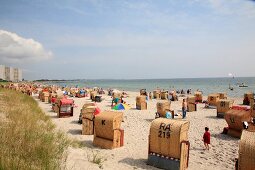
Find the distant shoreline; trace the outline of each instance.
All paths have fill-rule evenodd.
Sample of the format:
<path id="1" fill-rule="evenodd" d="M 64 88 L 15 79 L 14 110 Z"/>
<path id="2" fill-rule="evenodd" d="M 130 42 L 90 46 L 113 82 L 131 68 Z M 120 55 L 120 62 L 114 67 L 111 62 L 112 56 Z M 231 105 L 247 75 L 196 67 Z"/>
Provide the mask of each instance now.
<path id="1" fill-rule="evenodd" d="M 234 97 L 241 97 L 244 93 L 255 90 L 255 78 L 237 78 L 233 79 L 229 77 L 227 78 L 206 78 L 172 79 L 134 79 L 130 80 L 126 79 L 75 79 L 71 80 L 63 79 L 42 79 L 34 81 L 40 83 L 47 85 L 57 85 L 63 87 L 99 87 L 105 89 L 109 89 L 109 88 L 135 92 L 145 88 L 148 91 L 152 91 L 157 88 L 171 90 L 173 89 L 182 91 L 182 88 L 185 92 L 188 89 L 192 89 L 193 92 L 197 89 L 201 90 L 206 95 L 211 93 L 222 92 L 226 92 L 229 96 Z M 240 83 L 244 83 L 249 87 L 240 88 L 237 84 Z M 229 89 L 229 85 L 235 89 L 231 91 Z"/>
<path id="2" fill-rule="evenodd" d="M 64 80 L 52 79 L 53 80 L 47 79 L 41 79 L 39 80 L 33 80 L 33 82 L 65 82 L 69 81 L 67 82 L 72 81 L 81 81 L 79 80 L 66 80 L 62 79 Z"/>
<path id="3" fill-rule="evenodd" d="M 128 79 L 118 78 L 105 78 L 89 79 L 91 78 L 85 79 L 44 79 L 32 80 L 30 81 L 37 82 L 48 82 L 50 81 L 55 82 L 59 82 L 64 81 L 62 82 L 71 81 L 76 81 L 93 80 L 121 80 L 125 81 L 126 79 L 127 81 L 134 80 L 174 80 L 191 79 L 224 79 L 228 78 L 230 79 L 247 78 L 255 78 L 255 76 L 251 77 L 233 77 L 235 78 L 231 77 L 202 77 L 186 78 L 135 78 L 131 79 L 133 78 Z"/>

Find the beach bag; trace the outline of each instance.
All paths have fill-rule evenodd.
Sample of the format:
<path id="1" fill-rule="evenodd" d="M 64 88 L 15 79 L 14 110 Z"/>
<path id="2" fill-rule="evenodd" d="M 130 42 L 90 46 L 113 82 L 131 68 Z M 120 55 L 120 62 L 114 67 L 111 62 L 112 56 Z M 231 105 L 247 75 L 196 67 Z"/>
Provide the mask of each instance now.
<path id="1" fill-rule="evenodd" d="M 168 119 L 172 119 L 172 113 L 168 111 L 166 113 L 166 118 Z"/>

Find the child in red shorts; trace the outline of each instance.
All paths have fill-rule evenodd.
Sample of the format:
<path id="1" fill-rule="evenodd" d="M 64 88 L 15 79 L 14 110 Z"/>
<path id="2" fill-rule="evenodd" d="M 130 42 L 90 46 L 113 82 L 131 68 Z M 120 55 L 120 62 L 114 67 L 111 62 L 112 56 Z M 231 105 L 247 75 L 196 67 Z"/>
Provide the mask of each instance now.
<path id="1" fill-rule="evenodd" d="M 205 144 L 205 150 L 209 150 L 210 139 L 210 135 L 209 128 L 207 127 L 205 127 L 205 132 L 203 136 L 204 146 Z"/>

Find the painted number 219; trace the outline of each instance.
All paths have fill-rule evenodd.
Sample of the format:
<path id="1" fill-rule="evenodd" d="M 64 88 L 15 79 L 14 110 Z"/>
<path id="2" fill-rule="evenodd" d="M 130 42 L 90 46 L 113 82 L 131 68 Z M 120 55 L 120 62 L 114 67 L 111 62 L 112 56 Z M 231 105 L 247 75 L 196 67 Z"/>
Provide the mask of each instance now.
<path id="1" fill-rule="evenodd" d="M 170 132 L 168 131 L 166 132 L 161 130 L 159 131 L 158 132 L 158 137 L 163 138 L 170 138 Z"/>

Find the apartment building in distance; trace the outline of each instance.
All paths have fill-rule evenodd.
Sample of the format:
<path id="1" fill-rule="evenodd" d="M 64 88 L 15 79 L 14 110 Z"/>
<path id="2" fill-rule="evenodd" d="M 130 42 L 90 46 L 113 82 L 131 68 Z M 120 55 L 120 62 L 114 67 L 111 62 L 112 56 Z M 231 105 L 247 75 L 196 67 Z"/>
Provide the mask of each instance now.
<path id="1" fill-rule="evenodd" d="M 22 81 L 22 70 L 18 68 L 14 68 L 2 65 L 0 65 L 0 81 L 1 79 L 3 80 L 15 82 Z"/>

